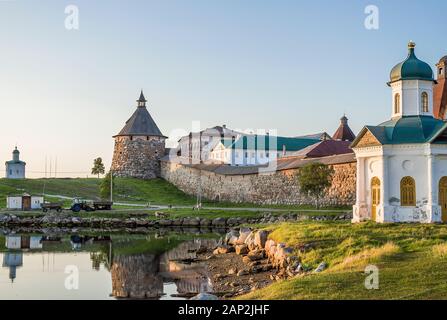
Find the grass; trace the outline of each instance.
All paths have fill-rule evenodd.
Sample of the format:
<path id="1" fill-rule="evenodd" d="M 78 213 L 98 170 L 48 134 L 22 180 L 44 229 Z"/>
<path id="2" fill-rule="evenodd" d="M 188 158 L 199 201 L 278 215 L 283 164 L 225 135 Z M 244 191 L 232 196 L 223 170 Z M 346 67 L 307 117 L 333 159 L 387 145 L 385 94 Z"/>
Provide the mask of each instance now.
<path id="1" fill-rule="evenodd" d="M 366 223 L 353 225 L 347 222 L 300 222 L 298 223 L 286 223 L 276 226 L 268 226 L 272 231 L 270 237 L 279 242 L 284 242 L 297 249 L 304 244 L 311 244 L 313 249 L 303 252 L 295 251 L 307 268 L 313 269 L 324 260 L 329 267 L 321 273 L 312 273 L 277 282 L 266 288 L 259 290 L 242 297 L 248 299 L 408 299 L 447 299 L 447 267 L 447 225 L 395 224 L 382 224 Z M 379 271 L 379 290 L 368 290 L 364 285 L 368 275 L 365 271 L 365 267 L 372 264 L 377 266 Z"/>
<path id="2" fill-rule="evenodd" d="M 99 186 L 102 179 L 92 178 L 59 178 L 55 179 L 26 179 L 22 180 L 0 179 L 0 208 L 6 208 L 6 197 L 9 195 L 19 195 L 25 193 L 36 195 L 44 194 L 62 196 L 72 198 L 77 197 L 94 200 L 99 200 Z M 184 193 L 173 185 L 162 179 L 146 180 L 127 178 L 115 178 L 114 197 L 115 202 L 135 204 L 167 205 L 180 206 L 188 206 L 193 207 L 196 203 L 196 198 L 188 195 Z M 315 208 L 309 205 L 256 205 L 249 203 L 242 203 L 216 202 L 204 200 L 202 204 L 204 207 L 241 208 L 266 208 L 290 210 L 314 210 Z M 48 201 L 63 202 L 65 207 L 69 207 L 72 200 L 46 196 Z M 320 209 L 335 211 L 351 209 L 347 207 L 325 207 Z"/>

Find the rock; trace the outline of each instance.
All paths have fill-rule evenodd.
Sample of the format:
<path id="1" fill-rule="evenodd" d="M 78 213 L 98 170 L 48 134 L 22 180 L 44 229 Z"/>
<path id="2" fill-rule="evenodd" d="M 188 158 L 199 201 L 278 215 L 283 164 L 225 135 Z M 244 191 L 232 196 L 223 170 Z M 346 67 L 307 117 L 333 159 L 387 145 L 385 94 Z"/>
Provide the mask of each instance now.
<path id="1" fill-rule="evenodd" d="M 226 221 L 228 221 L 224 218 L 215 218 L 214 220 L 213 218 L 212 225 L 214 226 L 218 226 L 216 227 L 222 226 L 226 226 Z"/>
<path id="2" fill-rule="evenodd" d="M 204 218 L 200 220 L 200 226 L 210 226 L 211 224 L 211 220 Z"/>
<path id="3" fill-rule="evenodd" d="M 228 274 L 231 275 L 237 274 L 237 269 L 235 268 L 231 268 L 228 270 Z"/>
<path id="4" fill-rule="evenodd" d="M 164 219 L 162 219 L 158 221 L 158 224 L 162 226 L 171 226 L 172 224 L 172 220 Z"/>
<path id="5" fill-rule="evenodd" d="M 265 251 L 263 250 L 253 250 L 255 251 L 250 251 L 247 256 L 251 261 L 255 261 L 259 260 L 264 259 L 265 255 Z"/>
<path id="6" fill-rule="evenodd" d="M 247 245 L 245 244 L 240 244 L 242 245 L 237 245 L 235 246 L 235 250 L 236 254 L 240 255 L 244 255 L 249 253 L 249 250 Z"/>
<path id="7" fill-rule="evenodd" d="M 272 264 L 267 264 L 262 266 L 262 270 L 263 272 L 267 272 L 273 269 L 273 268 Z"/>
<path id="8" fill-rule="evenodd" d="M 246 270 L 241 270 L 237 272 L 237 275 L 238 277 L 247 275 L 250 273 Z"/>
<path id="9" fill-rule="evenodd" d="M 251 233 L 251 229 L 249 228 L 240 228 L 239 233 L 239 237 L 236 243 L 239 244 L 244 244 L 245 242 L 245 241 L 250 234 Z"/>
<path id="10" fill-rule="evenodd" d="M 239 237 L 239 232 L 235 230 L 230 230 L 225 236 L 224 243 L 226 244 L 235 245 Z"/>
<path id="11" fill-rule="evenodd" d="M 190 300 L 203 300 L 201 301 L 210 300 L 219 300 L 217 296 L 211 294 L 205 293 L 201 293 L 191 298 Z"/>
<path id="12" fill-rule="evenodd" d="M 183 221 L 182 225 L 185 226 L 199 226 L 200 224 L 200 218 L 196 217 L 194 218 L 184 218 Z"/>
<path id="13" fill-rule="evenodd" d="M 243 263 L 248 264 L 249 264 L 253 261 L 247 256 L 244 256 L 242 259 Z"/>
<path id="14" fill-rule="evenodd" d="M 172 225 L 177 226 L 182 226 L 183 224 L 183 218 L 178 218 L 176 219 L 175 219 L 172 221 Z"/>
<path id="15" fill-rule="evenodd" d="M 250 233 L 247 237 L 245 241 L 245 243 L 248 247 L 251 250 L 255 250 L 256 248 L 256 246 L 254 240 L 255 236 L 253 232 L 250 232 Z"/>
<path id="16" fill-rule="evenodd" d="M 218 246 L 213 252 L 213 254 L 217 255 L 222 254 L 226 254 L 234 251 L 234 248 L 226 245 L 220 245 L 222 246 Z"/>
<path id="17" fill-rule="evenodd" d="M 327 265 L 325 262 L 321 262 L 318 266 L 314 271 L 315 273 L 319 273 L 326 269 Z"/>
<path id="18" fill-rule="evenodd" d="M 227 221 L 227 225 L 232 226 L 236 226 L 240 224 L 239 219 L 240 218 L 229 218 Z"/>
<path id="19" fill-rule="evenodd" d="M 254 242 L 254 243 L 258 248 L 263 249 L 265 248 L 265 244 L 267 240 L 268 236 L 268 232 L 264 230 L 260 230 L 255 233 Z"/>

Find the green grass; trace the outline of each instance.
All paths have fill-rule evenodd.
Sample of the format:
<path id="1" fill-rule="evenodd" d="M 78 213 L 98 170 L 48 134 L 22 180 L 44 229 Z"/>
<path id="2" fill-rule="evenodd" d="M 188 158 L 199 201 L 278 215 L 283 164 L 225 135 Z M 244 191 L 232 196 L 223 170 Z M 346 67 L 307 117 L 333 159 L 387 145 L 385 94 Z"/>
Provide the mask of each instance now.
<path id="1" fill-rule="evenodd" d="M 0 179 L 0 207 L 6 207 L 6 196 L 26 193 L 39 195 L 44 193 L 51 195 L 59 195 L 67 197 L 78 197 L 95 200 L 100 199 L 99 192 L 100 179 L 92 178 L 82 178 L 70 179 L 30 179 L 20 180 Z M 126 178 L 115 178 L 114 200 L 118 202 L 141 203 L 183 205 L 192 205 L 196 202 L 193 197 L 188 196 L 171 184 L 161 179 L 149 180 L 145 180 Z M 70 201 L 64 200 L 64 203 Z M 54 198 L 50 200 L 58 200 Z"/>
<path id="2" fill-rule="evenodd" d="M 323 261 L 328 263 L 328 268 L 320 274 L 309 274 L 275 283 L 268 287 L 243 297 L 249 299 L 416 299 L 447 299 L 447 283 L 443 280 L 447 279 L 447 225 L 395 224 L 382 224 L 366 223 L 353 225 L 347 222 L 299 222 L 267 227 L 272 230 L 271 238 L 297 248 L 301 245 L 308 243 L 313 244 L 313 249 L 304 253 L 296 252 L 306 267 L 313 269 Z M 366 277 L 365 267 L 372 264 L 379 268 L 379 290 L 367 290 L 364 285 Z"/>
<path id="3" fill-rule="evenodd" d="M 22 180 L 0 179 L 0 208 L 6 208 L 6 197 L 9 195 L 19 195 L 25 192 L 34 195 L 40 195 L 44 193 L 48 195 L 56 195 L 73 198 L 76 197 L 93 200 L 99 200 L 99 186 L 102 179 L 92 178 L 59 178 L 55 179 L 26 179 Z M 196 198 L 185 194 L 173 185 L 163 179 L 145 180 L 129 178 L 115 178 L 114 198 L 114 202 L 137 204 L 188 206 L 193 207 L 196 203 Z M 203 200 L 201 204 L 205 207 L 240 208 L 251 208 L 249 207 L 279 209 L 295 211 L 303 210 L 307 211 L 316 209 L 310 205 L 256 205 L 249 203 L 240 203 L 218 202 Z M 63 202 L 65 207 L 70 207 L 72 201 L 70 200 L 47 196 L 46 200 L 52 202 Z M 323 210 L 340 211 L 345 211 L 351 208 L 345 207 L 324 207 Z M 123 209 L 127 206 L 117 206 L 117 208 Z"/>

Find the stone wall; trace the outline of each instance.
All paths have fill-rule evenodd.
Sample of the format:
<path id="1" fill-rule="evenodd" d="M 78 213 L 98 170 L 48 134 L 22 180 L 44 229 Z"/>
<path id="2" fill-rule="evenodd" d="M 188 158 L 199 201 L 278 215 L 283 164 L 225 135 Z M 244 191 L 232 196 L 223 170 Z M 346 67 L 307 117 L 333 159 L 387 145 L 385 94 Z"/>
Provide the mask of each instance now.
<path id="1" fill-rule="evenodd" d="M 160 173 L 160 160 L 165 152 L 165 143 L 164 138 L 158 137 L 136 137 L 120 136 L 115 138 L 115 146 L 111 169 L 113 170 L 114 176 L 123 177 L 130 177 L 144 179 L 153 179 L 159 177 Z"/>
<path id="2" fill-rule="evenodd" d="M 306 195 L 301 193 L 297 178 L 298 168 L 279 171 L 274 173 L 266 174 L 225 175 L 195 168 L 175 162 L 161 161 L 161 176 L 189 195 L 195 195 L 201 190 L 202 197 L 207 199 L 233 202 L 237 203 L 246 202 L 257 204 L 291 204 L 296 205 L 315 204 L 315 200 Z M 332 184 L 325 197 L 319 201 L 323 206 L 336 205 L 351 205 L 355 204 L 356 186 L 356 162 L 350 162 L 331 165 L 335 171 Z"/>

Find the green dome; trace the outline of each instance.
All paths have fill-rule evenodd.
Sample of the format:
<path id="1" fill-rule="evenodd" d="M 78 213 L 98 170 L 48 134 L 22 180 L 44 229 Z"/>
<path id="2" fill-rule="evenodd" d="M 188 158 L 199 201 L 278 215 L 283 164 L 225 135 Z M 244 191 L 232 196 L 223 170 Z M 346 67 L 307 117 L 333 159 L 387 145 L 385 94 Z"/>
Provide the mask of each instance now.
<path id="1" fill-rule="evenodd" d="M 418 59 L 414 53 L 415 43 L 411 41 L 408 45 L 408 51 L 409 49 L 408 57 L 402 62 L 398 64 L 391 70 L 390 77 L 390 83 L 401 80 L 421 80 L 434 81 L 433 75 L 433 71 L 429 64 Z"/>

